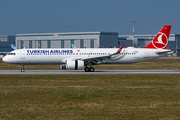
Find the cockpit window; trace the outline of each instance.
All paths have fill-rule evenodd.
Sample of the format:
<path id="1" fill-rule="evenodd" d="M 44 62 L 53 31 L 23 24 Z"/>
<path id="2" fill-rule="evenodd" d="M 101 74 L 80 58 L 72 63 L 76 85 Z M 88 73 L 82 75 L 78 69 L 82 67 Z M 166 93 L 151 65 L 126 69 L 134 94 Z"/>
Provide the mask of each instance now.
<path id="1" fill-rule="evenodd" d="M 14 53 L 8 53 L 8 55 L 17 55 Z"/>

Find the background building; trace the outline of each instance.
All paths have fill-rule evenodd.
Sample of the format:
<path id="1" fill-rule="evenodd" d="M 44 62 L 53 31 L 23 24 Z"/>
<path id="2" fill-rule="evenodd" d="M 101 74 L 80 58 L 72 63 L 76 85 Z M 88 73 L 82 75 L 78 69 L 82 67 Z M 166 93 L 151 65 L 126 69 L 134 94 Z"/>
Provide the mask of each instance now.
<path id="1" fill-rule="evenodd" d="M 150 35 L 134 35 L 135 47 L 140 48 L 142 48 L 148 45 L 151 41 L 156 35 L 157 34 L 152 34 Z M 176 54 L 179 58 L 180 54 L 180 34 L 170 34 L 168 43 L 167 48 L 167 49 L 171 49 L 176 51 L 177 54 Z M 133 40 L 133 35 L 119 35 L 118 38 L 118 46 L 120 42 L 120 44 L 123 44 L 124 43 L 128 45 L 128 46 L 132 46 L 133 42 L 132 44 Z M 130 42 L 127 42 L 128 41 Z"/>
<path id="2" fill-rule="evenodd" d="M 0 36 L 0 53 L 4 53 L 12 51 L 11 50 L 11 48 L 10 44 L 16 45 L 15 44 L 15 36 Z"/>
<path id="3" fill-rule="evenodd" d="M 71 33 L 44 33 L 26 34 L 17 34 L 16 37 L 16 47 L 19 49 L 24 47 L 27 48 L 71 48 L 71 44 L 73 44 L 78 48 L 85 48 L 83 47 L 90 48 L 98 48 L 96 47 L 104 48 L 102 47 L 106 48 L 117 46 L 118 33 L 116 32 L 75 32 Z"/>
<path id="4" fill-rule="evenodd" d="M 12 51 L 11 50 L 10 44 L 16 45 L 17 49 L 26 48 L 71 48 L 71 44 L 73 44 L 78 48 L 85 48 L 83 47 L 90 48 L 95 48 L 99 47 L 101 48 L 120 47 L 124 42 L 125 44 L 124 48 L 126 48 L 130 46 L 133 46 L 133 35 L 120 35 L 119 36 L 117 32 L 71 32 L 67 33 L 44 33 L 24 34 L 17 34 L 15 38 L 15 36 L 0 36 L 0 53 L 4 53 Z M 170 48 L 176 52 L 175 56 L 176 56 L 180 57 L 180 34 L 170 34 L 169 40 L 167 48 L 170 49 Z M 152 34 L 150 35 L 134 35 L 135 47 L 140 48 L 142 48 L 148 45 L 151 40 L 156 36 L 156 34 Z"/>

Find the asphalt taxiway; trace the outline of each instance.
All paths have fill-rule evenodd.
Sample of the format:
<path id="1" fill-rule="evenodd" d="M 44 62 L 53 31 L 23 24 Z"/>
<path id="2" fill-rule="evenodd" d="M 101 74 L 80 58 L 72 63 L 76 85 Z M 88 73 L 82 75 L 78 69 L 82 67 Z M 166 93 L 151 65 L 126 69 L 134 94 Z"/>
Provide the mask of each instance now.
<path id="1" fill-rule="evenodd" d="M 25 70 L 25 72 L 21 72 L 20 70 L 0 70 L 0 75 L 119 75 L 117 74 L 124 75 L 122 74 L 127 75 L 139 75 L 148 74 L 146 75 L 151 74 L 180 74 L 180 70 L 96 70 L 93 72 L 84 72 L 84 70 Z"/>

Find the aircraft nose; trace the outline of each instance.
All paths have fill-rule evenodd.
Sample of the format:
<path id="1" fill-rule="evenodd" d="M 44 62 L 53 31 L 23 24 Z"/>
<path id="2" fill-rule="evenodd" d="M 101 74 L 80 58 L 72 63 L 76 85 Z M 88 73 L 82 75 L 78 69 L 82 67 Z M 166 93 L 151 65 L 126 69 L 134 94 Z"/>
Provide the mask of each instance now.
<path id="1" fill-rule="evenodd" d="M 8 62 L 9 58 L 8 60 L 7 56 L 4 56 L 2 59 L 3 62 Z"/>

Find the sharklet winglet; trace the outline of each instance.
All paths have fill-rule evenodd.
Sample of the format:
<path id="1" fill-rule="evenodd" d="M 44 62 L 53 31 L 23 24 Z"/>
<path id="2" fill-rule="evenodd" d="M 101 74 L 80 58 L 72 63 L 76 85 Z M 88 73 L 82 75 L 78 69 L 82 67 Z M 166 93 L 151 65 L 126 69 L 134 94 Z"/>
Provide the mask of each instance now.
<path id="1" fill-rule="evenodd" d="M 116 53 L 120 53 L 122 50 L 125 44 L 123 44 L 118 50 Z"/>

